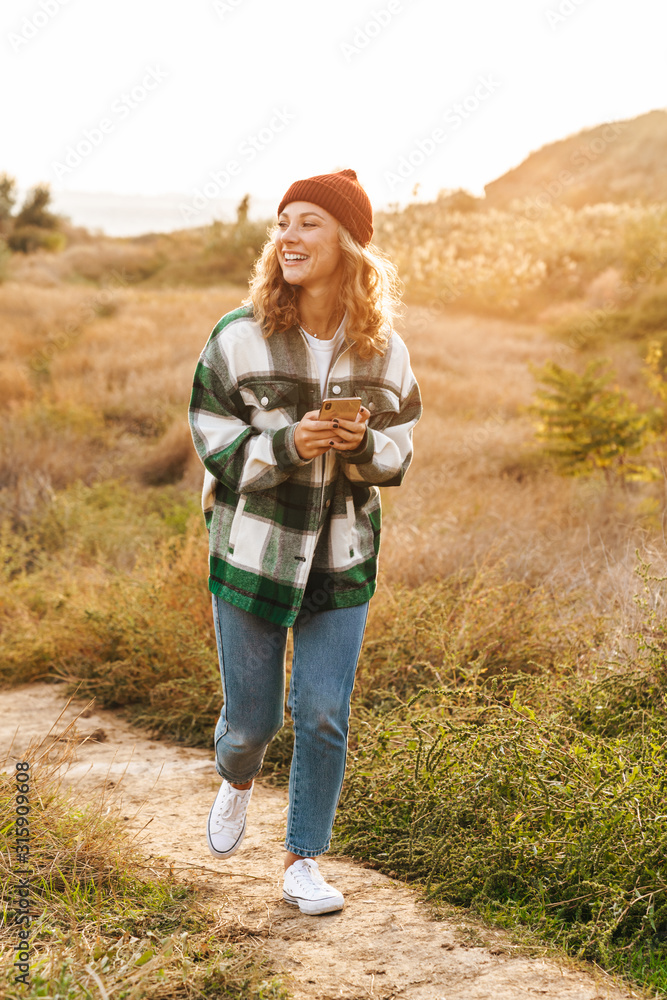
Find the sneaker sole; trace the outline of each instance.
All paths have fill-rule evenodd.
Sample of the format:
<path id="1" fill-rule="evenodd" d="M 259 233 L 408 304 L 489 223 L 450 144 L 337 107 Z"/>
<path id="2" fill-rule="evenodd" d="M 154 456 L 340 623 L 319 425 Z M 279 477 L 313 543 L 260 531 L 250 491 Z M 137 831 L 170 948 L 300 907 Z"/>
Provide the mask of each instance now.
<path id="1" fill-rule="evenodd" d="M 218 851 L 211 843 L 209 828 L 207 823 L 207 844 L 210 854 L 214 857 L 220 859 L 227 859 L 236 853 L 239 849 L 244 838 L 246 830 L 246 822 L 244 821 L 243 827 L 239 836 L 232 848 L 225 852 Z"/>
<path id="2" fill-rule="evenodd" d="M 308 915 L 317 915 L 342 910 L 344 906 L 344 899 L 342 902 L 335 899 L 323 900 L 319 901 L 313 900 L 307 900 L 294 897 L 283 891 L 283 897 L 284 901 L 291 905 L 299 907 L 300 911 Z"/>

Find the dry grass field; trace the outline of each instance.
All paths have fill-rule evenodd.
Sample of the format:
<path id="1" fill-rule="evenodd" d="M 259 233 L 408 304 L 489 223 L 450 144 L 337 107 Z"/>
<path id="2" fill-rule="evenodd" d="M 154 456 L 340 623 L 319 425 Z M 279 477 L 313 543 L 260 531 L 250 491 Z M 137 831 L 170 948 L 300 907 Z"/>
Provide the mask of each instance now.
<path id="1" fill-rule="evenodd" d="M 2 601 L 4 673 L 18 680 L 42 674 L 50 656 L 66 675 L 80 652 L 92 611 L 99 613 L 132 600 L 130 582 L 169 590 L 176 607 L 182 598 L 168 565 L 179 559 L 189 604 L 197 605 L 197 622 L 207 621 L 206 536 L 197 509 L 201 469 L 191 444 L 186 415 L 191 377 L 197 356 L 217 318 L 240 303 L 243 287 L 153 289 L 112 280 L 98 286 L 44 277 L 48 256 L 20 262 L 15 278 L 0 286 L 3 337 L 0 367 L 2 442 L 0 446 L 0 512 L 3 518 L 5 580 Z M 456 621 L 479 642 L 481 636 L 511 645 L 512 607 L 520 590 L 523 611 L 539 633 L 553 631 L 552 644 L 560 649 L 559 630 L 577 623 L 608 620 L 613 649 L 633 615 L 638 547 L 656 569 L 662 565 L 663 486 L 657 482 L 610 489 L 603 479 L 558 477 L 540 451 L 527 409 L 536 386 L 529 367 L 553 358 L 581 367 L 580 353 L 560 344 L 538 323 L 409 305 L 401 325 L 423 393 L 425 413 L 415 433 L 415 462 L 401 490 L 385 489 L 380 591 L 370 620 L 379 624 L 397 586 L 418 594 L 459 581 Z M 642 347 L 619 340 L 606 351 L 632 396 L 645 400 Z M 499 596 L 483 614 L 466 605 L 488 591 Z"/>
<path id="2" fill-rule="evenodd" d="M 340 811 L 339 845 L 369 864 L 415 880 L 446 901 L 473 906 L 487 917 L 557 939 L 571 950 L 660 988 L 665 984 L 662 951 L 667 918 L 653 901 L 666 889 L 649 857 L 645 833 L 662 808 L 646 793 L 648 816 L 609 820 L 610 856 L 622 856 L 615 834 L 636 853 L 620 873 L 600 875 L 600 910 L 553 915 L 545 874 L 526 861 L 525 843 L 566 841 L 603 822 L 594 810 L 581 818 L 563 810 L 567 832 L 546 825 L 540 781 L 564 787 L 579 802 L 598 801 L 593 773 L 635 773 L 651 739 L 658 776 L 664 739 L 662 585 L 646 578 L 664 574 L 664 480 L 610 485 L 603 475 L 564 479 L 540 450 L 528 409 L 536 388 L 531 368 L 552 359 L 580 371 L 590 357 L 607 356 L 622 388 L 641 406 L 653 402 L 645 377 L 646 337 L 615 335 L 578 336 L 577 316 L 613 299 L 622 271 L 609 271 L 609 252 L 596 275 L 590 258 L 570 298 L 534 309 L 513 316 L 501 294 L 497 316 L 472 312 L 464 296 L 448 305 L 421 293 L 418 276 L 401 326 L 423 394 L 425 414 L 416 431 L 414 464 L 401 490 L 385 489 L 380 583 L 371 612 L 355 697 L 349 789 Z M 213 325 L 245 295 L 241 285 L 202 283 L 212 258 L 204 250 L 196 284 L 189 283 L 185 241 L 170 266 L 174 284 L 159 280 L 155 262 L 170 242 L 163 237 L 152 241 L 83 243 L 58 254 L 17 255 L 0 295 L 0 674 L 6 686 L 56 677 L 165 735 L 207 747 L 221 697 L 206 578 L 207 539 L 198 503 L 202 471 L 192 446 L 186 417 L 193 367 Z M 453 823 L 472 871 L 464 888 L 449 876 L 462 865 L 423 824 L 419 803 L 395 817 L 394 806 L 427 789 L 448 788 L 429 806 L 432 816 L 478 789 L 480 768 L 488 777 L 489 798 L 477 806 L 476 821 L 451 809 L 437 830 Z M 602 870 L 595 850 L 581 847 L 581 871 L 568 855 L 563 885 L 553 892 L 566 896 Z M 551 771 L 535 778 L 533 800 L 510 783 L 544 760 L 530 742 L 535 726 Z M 272 745 L 266 771 L 282 781 L 291 750 L 288 727 Z M 582 746 L 587 768 L 566 776 L 579 751 L 548 743 L 552 733 L 567 729 L 570 748 Z M 499 779 L 488 761 L 502 761 L 507 746 L 520 756 L 514 772 Z M 470 889 L 487 862 L 498 875 L 497 886 Z M 638 916 L 632 887 L 649 885 L 652 896 Z M 639 941 L 651 952 L 633 965 L 624 949 Z M 521 838 L 520 860 L 510 851 L 508 829 Z M 617 926 L 603 924 L 602 911 L 619 914 Z M 372 783 L 373 814 L 360 790 Z M 453 722 L 451 757 L 442 756 Z M 620 299 L 604 316 L 622 316 Z M 521 882 L 507 882 L 509 870 L 521 872 Z M 432 762 L 448 760 L 446 777 Z M 658 319 L 650 331 L 665 338 Z M 559 317 L 559 333 L 546 321 Z"/>

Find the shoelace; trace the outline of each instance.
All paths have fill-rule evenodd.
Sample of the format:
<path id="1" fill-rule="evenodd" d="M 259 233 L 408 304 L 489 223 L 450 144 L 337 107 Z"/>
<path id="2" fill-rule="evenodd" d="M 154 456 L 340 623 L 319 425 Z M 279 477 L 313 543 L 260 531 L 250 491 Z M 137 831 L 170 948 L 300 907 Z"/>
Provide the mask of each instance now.
<path id="1" fill-rule="evenodd" d="M 242 816 L 233 816 L 238 807 L 242 814 L 242 808 L 243 798 L 232 795 L 228 795 L 225 801 L 220 806 L 215 814 L 214 819 L 221 825 L 226 821 L 230 821 L 229 825 L 238 826 Z"/>
<path id="2" fill-rule="evenodd" d="M 325 881 L 318 869 L 310 866 L 304 866 L 293 873 L 295 879 L 300 886 L 306 888 L 311 888 L 314 886 L 318 888 L 324 885 Z"/>

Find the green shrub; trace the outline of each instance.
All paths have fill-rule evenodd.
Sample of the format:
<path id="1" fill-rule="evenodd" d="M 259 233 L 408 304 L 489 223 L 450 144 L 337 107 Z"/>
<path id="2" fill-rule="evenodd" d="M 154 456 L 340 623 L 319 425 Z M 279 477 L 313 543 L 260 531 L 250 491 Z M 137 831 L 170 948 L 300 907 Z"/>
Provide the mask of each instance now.
<path id="1" fill-rule="evenodd" d="M 6 173 L 0 175 L 0 236 L 5 234 L 10 230 L 12 222 L 12 214 L 13 208 L 16 202 L 16 180 Z"/>
<path id="2" fill-rule="evenodd" d="M 48 184 L 36 184 L 28 193 L 20 210 L 13 219 L 14 229 L 25 227 L 34 227 L 49 230 L 57 229 L 61 220 L 58 216 L 49 211 L 51 200 L 50 188 Z"/>
<path id="3" fill-rule="evenodd" d="M 623 392 L 606 388 L 613 376 L 612 372 L 603 372 L 605 360 L 590 361 L 582 375 L 551 362 L 533 370 L 536 379 L 543 387 L 535 392 L 537 402 L 528 409 L 537 422 L 537 438 L 544 444 L 544 453 L 555 461 L 557 470 L 564 476 L 589 475 L 602 470 L 610 483 L 614 480 L 650 480 L 658 474 L 645 463 L 632 460 L 630 456 L 638 456 L 654 438 L 661 422 L 661 413 L 657 410 L 642 414 Z"/>
<path id="4" fill-rule="evenodd" d="M 14 227 L 8 237 L 7 242 L 10 249 L 14 251 L 29 254 L 41 249 L 53 252 L 64 250 L 67 241 L 63 233 L 54 230 L 44 229 L 34 225 L 23 225 L 25 226 Z"/>
<path id="5" fill-rule="evenodd" d="M 7 279 L 9 275 L 9 270 L 11 258 L 11 254 L 5 241 L 0 238 L 0 284 Z"/>

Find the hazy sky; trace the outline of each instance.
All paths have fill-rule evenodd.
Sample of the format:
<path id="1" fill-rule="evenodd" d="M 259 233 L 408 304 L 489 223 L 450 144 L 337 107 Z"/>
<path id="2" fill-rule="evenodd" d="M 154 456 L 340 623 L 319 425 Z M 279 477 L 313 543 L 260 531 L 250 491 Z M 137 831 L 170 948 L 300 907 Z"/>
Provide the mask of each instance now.
<path id="1" fill-rule="evenodd" d="M 420 199 L 435 196 L 440 189 L 462 186 L 474 193 L 545 143 L 601 122 L 634 116 L 666 105 L 664 40 L 667 33 L 667 12 L 658 0 L 459 0 L 455 4 L 440 0 L 341 0 L 328 4 L 307 0 L 65 0 L 5 0 L 0 11 L 2 98 L 0 109 L 0 168 L 15 176 L 21 188 L 47 180 L 55 191 L 107 191 L 148 194 L 184 192 L 195 206 L 197 195 L 240 198 L 245 192 L 278 201 L 292 180 L 346 166 L 354 167 L 376 206 L 409 200 L 417 182 Z"/>

